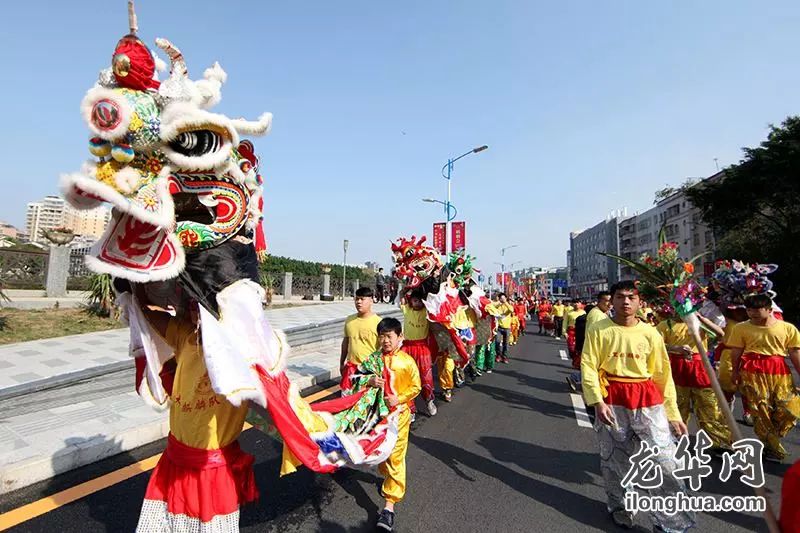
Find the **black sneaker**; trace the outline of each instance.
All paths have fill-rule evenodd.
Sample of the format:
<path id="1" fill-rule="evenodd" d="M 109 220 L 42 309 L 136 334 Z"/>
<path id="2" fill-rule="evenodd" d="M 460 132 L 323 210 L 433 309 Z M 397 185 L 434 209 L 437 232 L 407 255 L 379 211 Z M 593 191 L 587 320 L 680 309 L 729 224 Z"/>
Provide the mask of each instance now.
<path id="1" fill-rule="evenodd" d="M 394 512 L 384 509 L 380 514 L 376 526 L 377 530 L 392 532 L 395 519 Z"/>
<path id="2" fill-rule="evenodd" d="M 578 385 L 572 377 L 573 376 L 566 376 L 566 378 L 565 379 L 568 385 L 572 392 L 577 392 L 578 388 Z"/>
<path id="3" fill-rule="evenodd" d="M 633 517 L 633 513 L 621 509 L 612 512 L 611 517 L 614 523 L 618 526 L 625 529 L 632 529 L 634 524 Z"/>

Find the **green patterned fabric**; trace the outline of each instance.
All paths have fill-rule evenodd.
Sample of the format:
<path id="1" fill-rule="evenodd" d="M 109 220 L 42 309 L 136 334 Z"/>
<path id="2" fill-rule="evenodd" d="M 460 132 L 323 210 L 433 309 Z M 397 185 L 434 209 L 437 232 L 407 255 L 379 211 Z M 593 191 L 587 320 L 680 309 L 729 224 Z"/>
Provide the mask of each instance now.
<path id="1" fill-rule="evenodd" d="M 368 386 L 367 382 L 374 376 L 382 377 L 384 370 L 384 360 L 381 352 L 377 351 L 366 358 L 358 367 L 357 371 L 351 377 L 351 389 L 343 391 L 343 395 L 352 395 L 366 387 L 366 392 L 352 408 L 334 415 L 336 432 L 368 432 L 379 420 L 389 415 L 389 409 L 384 399 L 383 389 Z"/>

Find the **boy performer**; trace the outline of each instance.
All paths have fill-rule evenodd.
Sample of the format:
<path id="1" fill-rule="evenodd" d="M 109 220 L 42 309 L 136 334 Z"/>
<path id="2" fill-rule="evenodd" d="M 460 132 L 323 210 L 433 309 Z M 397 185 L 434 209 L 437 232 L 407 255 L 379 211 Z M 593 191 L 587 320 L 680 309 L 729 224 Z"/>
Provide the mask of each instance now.
<path id="1" fill-rule="evenodd" d="M 527 323 L 526 318 L 528 311 L 528 306 L 523 298 L 518 298 L 517 302 L 514 307 L 515 314 L 519 322 L 519 335 L 525 335 L 525 331 Z"/>
<path id="2" fill-rule="evenodd" d="M 781 438 L 791 430 L 800 414 L 800 398 L 795 394 L 793 380 L 787 359 L 791 360 L 794 368 L 800 372 L 800 333 L 795 326 L 787 322 L 778 320 L 772 315 L 772 299 L 766 294 L 756 294 L 746 298 L 745 303 L 749 320 L 736 325 L 727 344 L 731 349 L 732 369 L 732 380 L 749 404 L 754 418 L 754 429 L 757 436 L 765 445 L 764 458 L 775 461 L 781 461 L 788 455 L 781 442 Z"/>
<path id="3" fill-rule="evenodd" d="M 386 402 L 392 410 L 399 411 L 398 433 L 397 440 L 389 458 L 378 469 L 384 477 L 381 493 L 385 499 L 385 505 L 378 518 L 377 529 L 392 532 L 395 520 L 395 505 L 403 499 L 406 491 L 406 464 L 405 460 L 408 446 L 408 437 L 411 420 L 410 405 L 421 390 L 420 378 L 416 363 L 412 357 L 399 349 L 403 341 L 402 324 L 395 318 L 385 318 L 376 326 L 384 365 L 383 377 L 373 376 L 366 382 L 368 386 L 382 388 Z"/>
<path id="4" fill-rule="evenodd" d="M 698 426 L 707 433 L 716 449 L 731 449 L 731 433 L 724 419 L 701 358 L 701 354 L 696 351 L 693 338 L 686 323 L 668 318 L 657 325 L 656 329 L 663 338 L 669 357 L 673 380 L 676 390 L 678 407 L 683 421 L 687 424 L 692 413 L 696 414 Z M 721 338 L 724 332 L 720 327 L 697 312 L 696 315 L 700 322 Z M 705 348 L 707 349 L 707 339 L 705 333 L 701 330 L 701 337 Z"/>
<path id="5" fill-rule="evenodd" d="M 341 376 L 341 387 L 343 391 L 351 388 L 350 377 L 365 358 L 375 352 L 378 348 L 378 341 L 377 326 L 381 319 L 372 309 L 374 292 L 368 287 L 361 287 L 356 291 L 354 302 L 357 313 L 348 317 L 345 322 L 343 339 L 341 346 L 340 366 Z"/>
<path id="6" fill-rule="evenodd" d="M 732 381 L 732 373 L 733 369 L 731 357 L 731 350 L 728 344 L 736 324 L 749 320 L 744 305 L 730 305 L 722 309 L 726 322 L 724 329 L 724 334 L 715 349 L 714 358 L 717 364 L 718 380 L 729 404 L 733 408 L 737 388 Z M 742 423 L 748 426 L 753 426 L 753 418 L 749 408 L 748 402 L 742 396 L 742 404 L 743 416 Z"/>
<path id="7" fill-rule="evenodd" d="M 434 400 L 434 392 L 432 368 L 432 354 L 437 350 L 435 341 L 431 335 L 427 313 L 422 300 L 420 291 L 413 291 L 408 298 L 408 304 L 401 305 L 404 317 L 404 338 L 402 346 L 403 351 L 415 360 L 420 376 L 423 398 L 426 403 L 429 416 L 436 416 L 437 410 Z M 411 406 L 412 420 L 417 409 L 412 401 Z"/>
<path id="8" fill-rule="evenodd" d="M 648 490 L 652 496 L 671 495 L 685 491 L 684 483 L 673 475 L 677 467 L 674 455 L 676 450 L 671 431 L 681 436 L 687 431 L 677 407 L 668 358 L 663 341 L 654 328 L 639 321 L 636 317 L 639 307 L 638 292 L 633 281 L 621 281 L 611 288 L 614 318 L 594 323 L 587 331 L 581 359 L 582 386 L 587 405 L 594 406 L 596 414 L 595 430 L 597 434 L 601 459 L 601 471 L 604 478 L 608 499 L 608 511 L 616 524 L 630 528 L 633 524 L 633 514 L 624 508 L 624 494 L 631 488 L 622 486 L 622 482 L 631 465 L 630 458 L 640 450 L 640 443 L 658 447 L 659 454 L 652 458 L 661 466 L 664 481 L 660 487 Z M 693 512 L 680 511 L 671 515 L 661 512 L 650 512 L 651 519 L 657 528 L 670 531 L 683 531 L 695 525 L 695 516 Z"/>

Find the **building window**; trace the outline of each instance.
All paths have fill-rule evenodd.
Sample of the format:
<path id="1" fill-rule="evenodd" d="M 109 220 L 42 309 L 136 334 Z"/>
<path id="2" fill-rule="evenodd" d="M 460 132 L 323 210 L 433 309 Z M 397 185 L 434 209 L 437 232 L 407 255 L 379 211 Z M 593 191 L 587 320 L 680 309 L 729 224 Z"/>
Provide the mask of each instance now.
<path id="1" fill-rule="evenodd" d="M 713 235 L 711 230 L 707 230 L 705 233 L 705 240 L 706 244 L 710 244 L 713 240 Z"/>
<path id="2" fill-rule="evenodd" d="M 695 246 L 699 246 L 700 244 L 700 235 L 697 233 L 696 232 L 693 236 L 693 245 Z"/>

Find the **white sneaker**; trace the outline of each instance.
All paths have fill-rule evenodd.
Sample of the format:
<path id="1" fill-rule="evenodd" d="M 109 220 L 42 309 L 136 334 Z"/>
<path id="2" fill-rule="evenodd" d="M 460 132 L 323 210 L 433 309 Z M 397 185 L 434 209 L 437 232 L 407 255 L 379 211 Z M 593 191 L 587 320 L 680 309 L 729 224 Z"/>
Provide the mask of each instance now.
<path id="1" fill-rule="evenodd" d="M 438 411 L 436 406 L 434 400 L 430 400 L 427 404 L 427 408 L 429 416 L 434 416 L 436 415 Z"/>
<path id="2" fill-rule="evenodd" d="M 411 423 L 415 422 L 416 418 L 416 417 L 415 413 L 411 413 L 410 417 L 410 421 Z"/>

